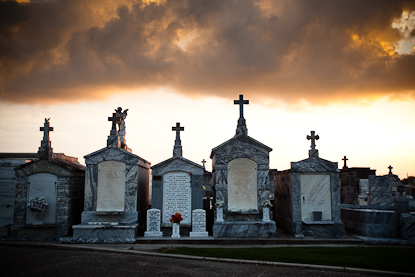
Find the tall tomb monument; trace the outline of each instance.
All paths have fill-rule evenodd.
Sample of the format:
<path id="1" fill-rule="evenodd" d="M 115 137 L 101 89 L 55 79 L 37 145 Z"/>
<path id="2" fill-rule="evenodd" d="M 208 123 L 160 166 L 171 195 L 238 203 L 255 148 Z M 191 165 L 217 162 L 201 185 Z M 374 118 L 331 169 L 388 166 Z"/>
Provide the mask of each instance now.
<path id="1" fill-rule="evenodd" d="M 339 184 L 339 172 L 337 162 L 331 162 L 320 158 L 316 145 L 316 141 L 320 137 L 313 130 L 306 138 L 312 142 L 309 152 L 309 158 L 296 162 L 291 162 L 291 169 L 284 171 L 278 171 L 274 172 L 274 217 L 279 228 L 290 234 L 300 237 L 305 236 L 324 236 L 343 237 L 345 234 L 344 225 L 341 220 L 341 214 Z"/>
<path id="2" fill-rule="evenodd" d="M 212 149 L 211 156 L 213 169 L 212 178 L 212 190 L 214 195 L 215 213 L 213 229 L 213 237 L 272 237 L 276 235 L 276 223 L 269 218 L 270 197 L 272 197 L 273 189 L 270 185 L 269 180 L 269 152 L 273 150 L 267 146 L 248 136 L 248 131 L 244 114 L 244 105 L 249 104 L 249 100 L 244 100 L 241 94 L 238 100 L 233 101 L 235 105 L 239 105 L 239 117 L 235 136 L 222 144 Z"/>
<path id="3" fill-rule="evenodd" d="M 40 130 L 43 134 L 43 138 L 37 154 L 37 158 L 14 168 L 16 178 L 15 181 L 15 196 L 13 208 L 13 222 L 10 233 L 10 236 L 17 239 L 40 240 L 53 240 L 70 235 L 72 232 L 72 225 L 81 223 L 80 216 L 82 209 L 85 171 L 85 167 L 79 163 L 77 158 L 67 156 L 62 153 L 54 153 L 51 145 L 50 132 L 55 130 L 50 125 L 50 119 L 46 118 Z"/>
<path id="4" fill-rule="evenodd" d="M 187 159 L 183 157 L 183 152 L 181 143 L 180 132 L 184 132 L 184 128 L 179 122 L 171 128 L 175 133 L 175 140 L 172 157 L 151 167 L 153 176 L 152 183 L 152 200 L 151 205 L 153 209 L 157 209 L 161 211 L 161 228 L 164 236 L 171 235 L 172 224 L 170 222 L 171 216 L 176 213 L 180 213 L 183 219 L 180 230 L 183 235 L 188 235 L 191 229 L 192 219 L 192 211 L 196 209 L 203 209 L 203 179 L 206 172 L 203 166 Z"/>
<path id="5" fill-rule="evenodd" d="M 120 106 L 108 119 L 112 124 L 110 135 L 107 140 L 107 146 L 84 157 L 86 166 L 84 205 L 81 224 L 73 226 L 74 234 L 73 238 L 64 242 L 87 243 L 135 243 L 139 216 L 144 222 L 149 203 L 149 189 L 150 163 L 144 159 L 136 155 L 127 147 L 125 138 L 126 132 L 125 122 L 128 109 L 123 111 Z"/>

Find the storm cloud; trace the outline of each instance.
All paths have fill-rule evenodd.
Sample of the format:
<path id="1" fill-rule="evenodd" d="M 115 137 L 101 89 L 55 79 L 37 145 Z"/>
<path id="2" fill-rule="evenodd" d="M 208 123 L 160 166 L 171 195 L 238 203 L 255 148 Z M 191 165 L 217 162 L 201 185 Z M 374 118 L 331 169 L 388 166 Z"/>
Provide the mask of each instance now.
<path id="1" fill-rule="evenodd" d="M 267 99 L 271 102 L 294 103 L 300 101 L 323 103 L 389 96 L 415 98 L 415 51 L 401 54 L 396 51 L 399 43 L 404 37 L 403 29 L 413 38 L 414 30 L 411 24 L 400 29 L 392 26 L 405 13 L 415 12 L 415 1 L 361 0 L 324 1 L 320 0 L 247 1 L 229 0 L 190 0 L 140 1 L 83 0 L 57 1 L 19 3 L 12 1 L 0 1 L 0 95 L 2 101 L 27 104 L 95 100 L 126 91 L 138 92 L 162 87 L 189 96 L 214 96 L 234 98 L 237 93 L 249 93 L 251 99 Z"/>

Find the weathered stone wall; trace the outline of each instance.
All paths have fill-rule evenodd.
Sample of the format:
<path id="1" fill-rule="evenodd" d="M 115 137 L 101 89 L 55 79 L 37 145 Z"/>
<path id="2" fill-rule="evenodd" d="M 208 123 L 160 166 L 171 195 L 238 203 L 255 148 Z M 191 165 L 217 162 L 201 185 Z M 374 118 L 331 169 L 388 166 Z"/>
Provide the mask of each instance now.
<path id="1" fill-rule="evenodd" d="M 375 175 L 377 170 L 372 170 L 369 168 L 346 168 L 340 170 L 339 177 L 341 182 L 340 193 L 340 198 L 341 204 L 358 204 L 359 186 L 359 179 L 368 179 L 370 175 Z"/>
<path id="2" fill-rule="evenodd" d="M 293 219 L 293 206 L 292 183 L 292 175 L 290 171 L 284 171 L 282 172 L 274 172 L 274 204 L 273 208 L 274 220 L 279 228 L 281 228 L 285 232 L 289 234 L 294 234 Z"/>
<path id="3" fill-rule="evenodd" d="M 2 159 L 0 162 L 0 227 L 12 224 L 13 220 L 13 203 L 15 196 L 15 191 L 16 187 L 15 183 L 16 179 L 14 168 L 23 164 L 27 161 L 25 160 Z"/>
<path id="4" fill-rule="evenodd" d="M 14 201 L 14 205 L 13 224 L 11 232 L 11 237 L 22 239 L 35 240 L 52 240 L 61 237 L 70 235 L 72 232 L 72 225 L 80 223 L 80 217 L 83 206 L 84 178 L 84 170 L 71 168 L 66 165 L 63 167 L 59 165 L 59 162 L 51 162 L 43 160 L 39 160 L 27 164 L 16 169 L 16 193 Z M 29 176 L 37 173 L 49 173 L 58 176 L 56 186 L 56 219 L 55 224 L 45 224 L 33 226 L 26 224 L 28 196 L 28 180 Z"/>

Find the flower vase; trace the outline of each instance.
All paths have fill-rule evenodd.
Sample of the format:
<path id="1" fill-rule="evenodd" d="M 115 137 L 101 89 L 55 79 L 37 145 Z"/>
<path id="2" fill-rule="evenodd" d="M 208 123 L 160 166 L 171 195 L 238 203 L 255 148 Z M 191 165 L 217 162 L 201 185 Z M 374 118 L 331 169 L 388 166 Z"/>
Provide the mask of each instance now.
<path id="1" fill-rule="evenodd" d="M 217 222 L 222 222 L 224 221 L 223 216 L 223 209 L 222 207 L 218 207 L 217 210 Z"/>
<path id="2" fill-rule="evenodd" d="M 263 217 L 262 221 L 265 222 L 269 222 L 270 220 L 270 211 L 268 207 L 263 207 Z"/>
<path id="3" fill-rule="evenodd" d="M 176 223 L 173 223 L 172 226 L 172 233 L 171 237 L 174 238 L 180 238 L 180 224 Z"/>

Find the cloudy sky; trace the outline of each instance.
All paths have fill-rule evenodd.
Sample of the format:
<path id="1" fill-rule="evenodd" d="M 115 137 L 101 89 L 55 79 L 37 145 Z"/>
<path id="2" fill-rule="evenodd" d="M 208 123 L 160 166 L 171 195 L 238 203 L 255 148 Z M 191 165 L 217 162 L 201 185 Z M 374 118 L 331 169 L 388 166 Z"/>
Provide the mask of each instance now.
<path id="1" fill-rule="evenodd" d="M 234 135 L 239 112 L 233 101 L 240 93 L 251 102 L 244 109 L 249 135 L 272 148 L 270 167 L 282 170 L 288 169 L 291 162 L 306 158 L 311 144 L 305 137 L 314 129 L 320 137 L 317 146 L 321 157 L 342 164 L 341 158 L 346 154 L 349 167 L 372 167 L 380 175 L 387 174 L 389 164 L 400 178 L 415 174 L 415 1 L 349 0 L 326 1 L 322 0 L 264 0 L 260 1 L 204 0 L 138 1 L 130 0 L 0 1 L 0 152 L 36 152 L 42 137 L 39 128 L 47 116 L 55 130 L 51 135 L 53 150 L 80 158 L 105 146 L 111 125 L 107 119 L 118 106 L 129 109 L 127 120 L 127 143 L 134 153 L 155 164 L 171 157 L 175 135 L 170 129 L 177 122 L 186 127 L 182 135 L 183 156 L 195 162 L 208 159 L 207 170 L 211 169 L 210 150 Z"/>

